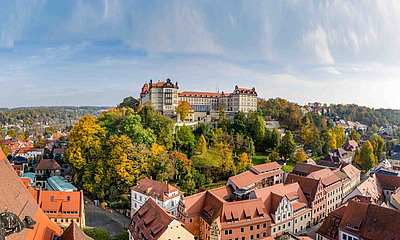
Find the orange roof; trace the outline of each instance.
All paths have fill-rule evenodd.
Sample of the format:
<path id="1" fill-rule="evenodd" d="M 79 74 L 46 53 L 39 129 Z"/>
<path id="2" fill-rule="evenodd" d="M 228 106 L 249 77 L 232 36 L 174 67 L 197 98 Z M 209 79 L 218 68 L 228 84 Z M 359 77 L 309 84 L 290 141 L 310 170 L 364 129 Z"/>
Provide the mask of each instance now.
<path id="1" fill-rule="evenodd" d="M 342 168 L 342 171 L 351 179 L 352 179 L 357 176 L 360 172 L 360 170 L 359 170 L 352 165 L 350 164 Z"/>
<path id="2" fill-rule="evenodd" d="M 333 172 L 328 168 L 326 168 L 310 173 L 308 177 L 310 177 L 316 179 L 321 179 L 324 186 L 326 187 L 338 181 L 340 181 L 340 178 Z"/>
<path id="3" fill-rule="evenodd" d="M 274 170 L 281 169 L 281 165 L 276 162 L 270 162 L 272 163 L 267 163 L 253 166 L 250 168 L 256 170 L 256 173 L 261 173 Z"/>
<path id="4" fill-rule="evenodd" d="M 20 178 L 26 188 L 28 188 L 29 185 L 30 187 L 30 179 L 28 178 Z"/>
<path id="5" fill-rule="evenodd" d="M 69 192 L 57 191 L 28 190 L 32 196 L 39 205 L 43 211 L 56 211 L 56 214 L 51 214 L 51 216 L 57 217 L 61 217 L 66 216 L 70 217 L 72 216 L 79 217 L 83 214 L 81 209 L 83 204 L 83 194 L 82 190 L 80 191 Z M 65 212 L 78 212 L 75 214 L 65 214 Z"/>
<path id="6" fill-rule="evenodd" d="M 13 234 L 7 237 L 8 240 L 27 239 L 48 240 L 53 239 L 54 236 L 62 236 L 63 230 L 50 220 L 48 218 L 39 207 L 30 194 L 22 182 L 16 174 L 2 151 L 0 149 L 0 170 L 1 168 L 0 181 L 2 183 L 2 191 L 0 191 L 0 209 L 15 213 L 22 219 L 26 216 L 31 216 L 36 222 L 33 229 L 25 229 L 18 233 Z"/>
<path id="7" fill-rule="evenodd" d="M 357 187 L 358 191 L 364 196 L 368 196 L 372 198 L 374 203 L 380 203 L 383 199 L 383 189 L 381 185 L 376 177 L 375 173 L 374 175 L 370 177 L 363 182 L 358 186 Z"/>
<path id="8" fill-rule="evenodd" d="M 34 152 L 38 151 L 34 148 L 30 147 L 26 147 L 19 149 L 17 153 L 23 153 Z"/>
<path id="9" fill-rule="evenodd" d="M 206 97 L 219 98 L 221 95 L 221 93 L 204 92 L 197 92 L 185 91 L 181 93 L 180 93 L 179 97 Z"/>
<path id="10" fill-rule="evenodd" d="M 288 184 L 296 182 L 299 184 L 303 192 L 308 194 L 307 200 L 308 198 L 310 201 L 314 201 L 318 187 L 321 186 L 320 183 L 321 180 L 314 179 L 296 175 L 292 174 L 289 173 L 285 181 L 285 184 Z"/>
<path id="11" fill-rule="evenodd" d="M 230 177 L 229 180 L 235 184 L 237 188 L 239 188 L 246 187 L 263 179 L 264 178 L 278 174 L 284 173 L 283 170 L 279 169 L 279 170 L 274 171 L 261 174 L 256 174 L 254 171 L 250 170 L 244 172 L 240 174 Z"/>

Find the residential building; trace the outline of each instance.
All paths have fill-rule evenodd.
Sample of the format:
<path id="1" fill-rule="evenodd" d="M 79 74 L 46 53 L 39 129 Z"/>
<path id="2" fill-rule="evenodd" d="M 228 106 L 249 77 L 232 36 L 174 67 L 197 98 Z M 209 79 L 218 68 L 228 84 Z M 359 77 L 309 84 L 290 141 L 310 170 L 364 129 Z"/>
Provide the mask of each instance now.
<path id="1" fill-rule="evenodd" d="M 24 174 L 24 165 L 12 165 L 13 168 L 17 175 L 18 176 L 20 177 L 21 176 Z"/>
<path id="2" fill-rule="evenodd" d="M 390 198 L 390 204 L 389 206 L 393 207 L 395 209 L 400 210 L 400 188 L 397 188 L 393 193 Z"/>
<path id="3" fill-rule="evenodd" d="M 343 203 L 345 203 L 351 199 L 358 196 L 363 196 L 368 197 L 370 198 L 370 202 L 377 205 L 381 205 L 384 201 L 384 198 L 383 189 L 380 183 L 375 174 L 374 175 L 369 177 L 352 191 L 347 195 L 343 198 Z"/>
<path id="4" fill-rule="evenodd" d="M 60 175 L 61 171 L 61 166 L 53 159 L 41 159 L 38 164 L 35 168 L 35 171 L 36 175 L 43 175 L 46 173 L 51 174 L 48 176 L 51 176 Z"/>
<path id="5" fill-rule="evenodd" d="M 42 156 L 42 149 L 36 149 L 32 147 L 23 147 L 16 151 L 15 156 L 20 156 L 29 159 L 38 159 L 39 156 Z"/>
<path id="6" fill-rule="evenodd" d="M 69 226 L 73 221 L 81 228 L 85 228 L 85 217 L 83 195 L 83 191 L 66 192 L 62 191 L 51 191 L 33 190 L 29 190 L 29 191 L 33 198 L 37 203 L 49 219 L 61 227 L 65 227 Z"/>
<path id="7" fill-rule="evenodd" d="M 400 239 L 400 232 L 397 224 L 392 224 L 395 223 L 400 222 L 400 211 L 391 209 L 390 208 L 378 206 L 367 202 L 361 201 L 350 200 L 347 204 L 342 206 L 331 213 L 329 215 L 316 233 L 316 240 L 350 240 L 373 239 Z"/>
<path id="8" fill-rule="evenodd" d="M 349 177 L 343 172 L 339 170 L 341 169 L 336 169 L 331 171 L 340 179 L 342 186 L 342 197 L 346 196 L 351 190 L 351 186 L 350 185 L 351 181 Z"/>
<path id="9" fill-rule="evenodd" d="M 340 178 L 333 172 L 328 168 L 326 168 L 310 173 L 307 177 L 315 179 L 321 179 L 323 185 L 326 192 L 326 197 L 327 204 L 326 211 L 326 215 L 328 214 L 335 209 L 340 205 L 343 197 L 342 190 L 342 183 Z"/>
<path id="10" fill-rule="evenodd" d="M 389 201 L 391 196 L 395 190 L 399 187 L 400 187 L 400 177 L 396 176 L 389 175 L 385 174 L 381 174 L 377 173 L 376 176 L 383 189 L 383 193 L 385 198 L 385 202 Z"/>
<path id="11" fill-rule="evenodd" d="M 326 193 L 321 179 L 314 179 L 296 175 L 292 174 L 288 174 L 285 181 L 285 185 L 297 182 L 299 185 L 311 208 L 312 212 L 312 225 L 314 225 L 321 221 L 325 218 L 326 208 Z"/>
<path id="12" fill-rule="evenodd" d="M 140 103 L 144 106 L 146 102 L 150 101 L 152 107 L 159 112 L 164 115 L 171 116 L 176 114 L 175 110 L 178 105 L 178 83 L 173 84 L 169 78 L 164 82 L 160 82 L 154 83 L 151 79 L 149 84 L 145 83 L 141 90 L 140 97 Z"/>
<path id="13" fill-rule="evenodd" d="M 271 236 L 277 234 L 288 231 L 295 233 L 304 229 L 311 227 L 312 218 L 311 215 L 311 209 L 308 205 L 308 202 L 301 189 L 299 184 L 296 182 L 287 185 L 279 184 L 256 190 L 250 193 L 250 199 L 261 199 L 264 204 L 266 212 L 271 219 L 270 234 Z"/>
<path id="14" fill-rule="evenodd" d="M 350 140 L 346 142 L 342 147 L 345 151 L 349 151 L 354 152 L 358 149 L 359 149 L 359 144 L 354 140 Z"/>
<path id="15" fill-rule="evenodd" d="M 245 239 L 247 240 L 265 238 L 269 235 L 271 220 L 267 211 L 261 198 L 250 199 L 241 201 L 228 201 L 234 193 L 231 185 L 227 185 L 219 188 L 205 191 L 186 197 L 185 198 L 187 216 L 185 220 L 185 228 L 194 235 L 195 239 L 214 240 Z"/>
<path id="16" fill-rule="evenodd" d="M 175 216 L 171 215 L 168 211 L 160 207 L 152 198 L 146 199 L 146 201 L 132 217 L 132 221 L 128 227 L 129 239 L 132 240 L 142 239 L 151 240 L 193 240 L 194 238 L 192 234 L 187 230 L 185 228 L 182 223 L 177 220 Z"/>
<path id="17" fill-rule="evenodd" d="M 293 170 L 292 171 L 293 174 L 301 176 L 307 176 L 311 173 L 322 169 L 324 169 L 327 167 L 316 165 L 314 165 L 306 163 L 297 162 Z"/>
<path id="18" fill-rule="evenodd" d="M 194 116 L 195 114 L 193 106 L 191 106 L 188 102 L 184 101 L 179 101 L 178 104 L 179 107 L 182 104 L 186 104 L 188 109 L 188 113 L 186 114 L 186 118 L 185 118 L 184 122 L 190 122 L 194 121 Z M 180 121 L 180 117 L 178 113 L 178 121 Z"/>
<path id="19" fill-rule="evenodd" d="M 394 170 L 400 170 L 400 153 L 397 153 L 393 155 L 388 158 L 389 163 L 390 163 Z"/>
<path id="20" fill-rule="evenodd" d="M 180 212 L 179 205 L 184 203 L 184 193 L 175 187 L 174 187 L 169 184 L 156 181 L 148 178 L 143 179 L 138 181 L 136 186 L 131 187 L 131 211 L 133 215 L 142 205 L 146 202 L 148 198 L 152 198 L 159 206 L 168 210 L 171 214 L 175 216 L 184 215 L 184 213 Z"/>
<path id="21" fill-rule="evenodd" d="M 349 164 L 341 168 L 342 173 L 343 172 L 349 177 L 350 181 L 350 191 L 352 191 L 355 187 L 359 185 L 360 181 L 360 177 L 361 171 L 355 167 L 351 164 Z M 345 196 L 348 194 L 348 191 L 347 194 L 345 192 L 344 195 Z"/>
<path id="22" fill-rule="evenodd" d="M 327 161 L 338 162 L 344 162 L 349 164 L 351 163 L 353 158 L 353 153 L 350 151 L 348 152 L 341 147 L 337 149 L 332 149 L 329 153 L 323 160 Z"/>
<path id="23" fill-rule="evenodd" d="M 280 165 L 276 162 L 269 163 L 253 166 L 249 170 L 237 175 L 230 177 L 225 185 L 231 185 L 235 191 L 240 189 L 245 188 L 255 189 L 262 188 L 276 184 L 283 183 L 283 175 L 284 173 Z"/>

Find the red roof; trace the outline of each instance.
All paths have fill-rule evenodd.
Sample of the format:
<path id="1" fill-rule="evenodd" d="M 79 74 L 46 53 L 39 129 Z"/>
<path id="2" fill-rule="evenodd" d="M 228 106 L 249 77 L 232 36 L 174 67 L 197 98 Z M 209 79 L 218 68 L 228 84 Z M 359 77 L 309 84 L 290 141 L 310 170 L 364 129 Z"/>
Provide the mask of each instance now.
<path id="1" fill-rule="evenodd" d="M 221 95 L 221 93 L 204 92 L 198 92 L 184 91 L 178 96 L 181 97 L 208 97 L 219 98 Z"/>
<path id="2" fill-rule="evenodd" d="M 61 169 L 61 166 L 53 159 L 42 159 L 38 164 L 35 169 L 36 170 L 48 170 Z"/>
<path id="3" fill-rule="evenodd" d="M 87 236 L 77 225 L 74 221 L 73 221 L 61 236 L 61 240 L 91 240 L 92 238 Z"/>
<path id="4" fill-rule="evenodd" d="M 281 165 L 276 162 L 270 162 L 272 163 L 267 163 L 253 166 L 249 169 L 254 170 L 256 170 L 256 173 L 261 173 L 270 171 L 274 171 L 280 169 L 281 169 Z"/>
<path id="5" fill-rule="evenodd" d="M 34 152 L 38 151 L 34 148 L 32 147 L 25 147 L 20 149 L 16 152 L 19 153 L 23 153 Z"/>
<path id="6" fill-rule="evenodd" d="M 165 201 L 167 200 L 183 194 L 183 192 L 174 187 L 169 184 L 156 181 L 148 178 L 144 178 L 144 179 L 138 181 L 136 186 L 131 187 L 131 190 L 153 197 L 155 199 L 160 199 L 161 201 Z M 170 196 L 166 195 L 172 193 L 177 191 L 177 194 Z"/>

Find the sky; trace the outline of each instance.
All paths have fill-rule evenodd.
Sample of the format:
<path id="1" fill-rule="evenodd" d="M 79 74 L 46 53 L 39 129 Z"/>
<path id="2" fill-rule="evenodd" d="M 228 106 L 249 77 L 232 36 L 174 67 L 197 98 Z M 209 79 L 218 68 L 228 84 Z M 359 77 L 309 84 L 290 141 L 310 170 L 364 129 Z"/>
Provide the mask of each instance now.
<path id="1" fill-rule="evenodd" d="M 255 87 L 259 97 L 266 99 L 280 97 L 301 104 L 312 102 L 355 104 L 378 108 L 400 108 L 399 92 L 400 88 L 400 0 L 375 1 L 365 0 L 346 1 L 338 0 L 302 1 L 298 0 L 262 1 L 216 0 L 186 1 L 84 0 L 1 0 L 0 5 L 0 107 L 75 105 L 115 106 L 128 96 L 138 97 L 142 86 L 147 80 L 164 81 L 168 78 L 178 83 L 180 91 L 217 91 L 232 92 L 235 86 L 246 88 Z"/>

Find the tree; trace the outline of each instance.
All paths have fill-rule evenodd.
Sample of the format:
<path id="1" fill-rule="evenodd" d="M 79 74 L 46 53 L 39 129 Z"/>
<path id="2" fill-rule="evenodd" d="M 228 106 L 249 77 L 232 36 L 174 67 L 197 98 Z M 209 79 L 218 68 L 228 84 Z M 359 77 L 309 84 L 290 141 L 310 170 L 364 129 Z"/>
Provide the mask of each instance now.
<path id="1" fill-rule="evenodd" d="M 256 144 L 256 149 L 261 150 L 259 151 L 263 150 L 264 139 L 265 131 L 265 123 L 264 119 L 260 116 L 257 116 L 254 122 L 252 123 L 252 127 L 254 134 L 253 138 Z"/>
<path id="2" fill-rule="evenodd" d="M 344 128 L 341 126 L 337 126 L 333 129 L 334 137 L 335 135 L 336 144 L 336 148 L 341 147 L 345 142 L 345 137 Z"/>
<path id="3" fill-rule="evenodd" d="M 24 133 L 25 139 L 29 138 L 30 134 L 29 130 L 26 130 Z"/>
<path id="4" fill-rule="evenodd" d="M 4 155 L 7 156 L 8 156 L 8 150 L 3 142 L 0 142 L 0 148 L 2 152 L 3 150 Z"/>
<path id="5" fill-rule="evenodd" d="M 238 165 L 237 169 L 239 173 L 249 170 L 252 164 L 252 160 L 249 158 L 248 157 L 247 153 L 242 153 L 239 158 Z"/>
<path id="6" fill-rule="evenodd" d="M 118 108 L 126 107 L 130 107 L 131 108 L 135 111 L 139 111 L 138 110 L 140 104 L 139 100 L 131 96 L 124 98 L 122 103 L 118 104 Z"/>
<path id="7" fill-rule="evenodd" d="M 349 135 L 349 138 L 352 140 L 356 141 L 358 144 L 360 141 L 361 136 L 356 130 L 352 130 Z"/>
<path id="8" fill-rule="evenodd" d="M 293 139 L 293 136 L 290 130 L 286 130 L 285 135 L 282 139 L 282 140 L 281 144 L 279 148 L 279 152 L 280 156 L 284 158 L 285 161 L 293 157 L 296 147 L 296 145 Z"/>
<path id="9" fill-rule="evenodd" d="M 375 166 L 376 162 L 376 158 L 374 155 L 373 148 L 369 140 L 367 140 L 363 145 L 361 148 L 360 153 L 360 159 L 359 159 L 362 169 L 367 170 L 368 170 Z"/>
<path id="10" fill-rule="evenodd" d="M 375 138 L 372 142 L 370 138 L 370 140 L 373 147 L 375 158 L 376 156 L 377 160 L 381 160 L 385 157 L 384 155 L 384 151 L 386 148 L 384 140 L 381 137 L 377 136 L 379 137 Z"/>
<path id="11" fill-rule="evenodd" d="M 245 113 L 241 111 L 238 111 L 234 116 L 234 120 L 232 126 L 232 127 L 235 131 L 236 132 L 242 134 L 247 134 L 248 125 L 247 118 Z"/>
<path id="12" fill-rule="evenodd" d="M 141 123 L 141 118 L 139 115 L 134 114 L 130 115 L 129 115 L 122 120 L 121 124 L 121 128 L 125 134 L 129 136 L 133 143 L 143 143 L 147 145 L 147 146 L 151 146 L 156 140 L 156 136 L 153 134 L 153 130 L 151 129 L 144 129 Z"/>
<path id="13" fill-rule="evenodd" d="M 221 108 L 219 114 L 219 120 L 221 120 L 225 119 L 226 115 L 224 110 L 225 109 Z"/>
<path id="14" fill-rule="evenodd" d="M 182 125 L 177 132 L 177 139 L 179 142 L 181 148 L 189 154 L 192 154 L 194 144 L 195 140 L 195 137 L 191 128 L 185 125 Z"/>
<path id="15" fill-rule="evenodd" d="M 185 102 L 187 101 L 182 101 L 180 105 L 176 108 L 176 111 L 179 115 L 181 123 L 182 122 L 186 119 L 187 115 L 189 112 L 189 103 Z"/>
<path id="16" fill-rule="evenodd" d="M 228 176 L 234 175 L 236 171 L 232 157 L 232 153 L 231 149 L 228 144 L 227 144 L 223 142 L 220 142 L 215 144 L 215 149 L 218 151 L 219 155 L 219 164 L 218 169 L 221 178 L 224 178 Z"/>
<path id="17" fill-rule="evenodd" d="M 314 139 L 314 132 L 309 128 L 305 126 L 304 125 L 301 131 L 301 138 L 305 145 L 309 147 L 310 147 Z"/>
<path id="18" fill-rule="evenodd" d="M 207 150 L 207 143 L 203 135 L 201 135 L 197 143 L 197 151 L 201 153 L 202 154 L 206 152 Z"/>
<path id="19" fill-rule="evenodd" d="M 377 133 L 379 130 L 378 126 L 376 124 L 372 124 L 370 128 L 370 131 L 373 133 Z"/>
<path id="20" fill-rule="evenodd" d="M 19 136 L 18 134 L 18 139 L 22 140 L 25 139 L 25 136 L 21 134 Z"/>
<path id="21" fill-rule="evenodd" d="M 14 129 L 10 129 L 7 131 L 7 135 L 8 135 L 13 139 L 15 139 L 17 136 L 17 134 L 15 130 Z"/>
<path id="22" fill-rule="evenodd" d="M 277 128 L 274 128 L 271 134 L 271 140 L 270 145 L 271 149 L 276 148 L 278 148 L 280 143 L 280 134 Z"/>
<path id="23" fill-rule="evenodd" d="M 386 149 L 388 156 L 391 156 L 392 152 L 397 144 L 397 141 L 396 140 L 392 140 L 388 142 L 387 141 L 386 148 Z"/>
<path id="24" fill-rule="evenodd" d="M 295 155 L 295 161 L 298 162 L 307 162 L 305 151 L 302 149 L 300 149 L 300 151 L 299 149 Z"/>
<path id="25" fill-rule="evenodd" d="M 108 234 L 106 229 L 102 228 L 93 228 L 92 230 L 88 229 L 83 229 L 84 233 L 88 236 L 94 239 L 95 240 L 111 240 L 111 238 Z"/>

